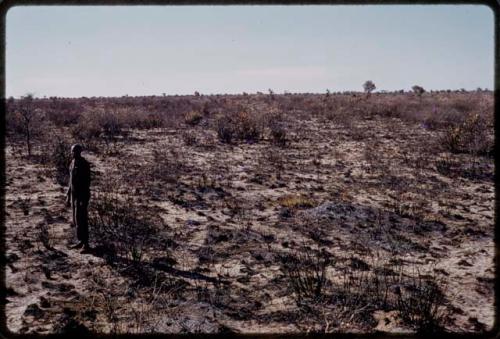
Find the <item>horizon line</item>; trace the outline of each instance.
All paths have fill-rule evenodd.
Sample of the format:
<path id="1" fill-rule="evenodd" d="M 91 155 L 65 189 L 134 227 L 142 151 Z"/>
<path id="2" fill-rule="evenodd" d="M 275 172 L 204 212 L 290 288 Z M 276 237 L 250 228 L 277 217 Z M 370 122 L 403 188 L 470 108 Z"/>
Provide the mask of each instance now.
<path id="1" fill-rule="evenodd" d="M 30 95 L 35 99 L 50 99 L 54 98 L 63 99 L 80 99 L 103 98 L 125 98 L 148 97 L 187 97 L 192 96 L 196 97 L 207 96 L 241 96 L 270 95 L 269 89 L 265 91 L 247 92 L 248 91 L 225 93 L 204 93 L 197 91 L 190 93 L 179 93 L 175 94 L 171 93 L 147 94 L 137 94 L 133 95 L 125 94 L 119 96 L 115 95 L 97 96 L 63 96 L 49 95 L 38 96 L 34 93 L 27 92 L 25 95 L 19 96 L 11 96 L 3 99 L 7 101 L 11 99 L 18 100 Z M 290 91 L 276 92 L 273 91 L 273 95 L 281 96 L 294 95 L 337 95 L 360 94 L 365 94 L 366 92 L 358 90 L 328 91 L 328 89 L 323 92 L 294 92 Z M 493 90 L 486 87 L 478 87 L 475 89 L 455 88 L 437 89 L 425 89 L 425 93 L 446 92 L 457 92 L 461 93 L 478 92 L 493 92 Z M 372 94 L 392 94 L 413 93 L 412 89 L 386 90 L 382 89 L 373 91 Z"/>

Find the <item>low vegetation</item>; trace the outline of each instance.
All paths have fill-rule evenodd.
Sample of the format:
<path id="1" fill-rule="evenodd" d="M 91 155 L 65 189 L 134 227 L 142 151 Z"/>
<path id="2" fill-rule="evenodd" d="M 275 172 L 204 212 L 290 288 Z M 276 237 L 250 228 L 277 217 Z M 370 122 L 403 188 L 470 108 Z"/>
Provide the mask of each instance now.
<path id="1" fill-rule="evenodd" d="M 77 331 L 100 333 L 295 333 L 456 332 L 482 333 L 493 324 L 493 299 L 494 142 L 493 93 L 488 91 L 429 91 L 416 84 L 410 92 L 377 93 L 374 82 L 366 81 L 363 92 L 312 94 L 278 94 L 272 91 L 256 94 L 128 97 L 114 98 L 24 98 L 7 100 L 6 123 L 6 320 L 9 328 L 18 333 L 73 333 Z M 85 156 L 92 165 L 92 194 L 89 207 L 92 254 L 81 254 L 65 247 L 72 233 L 70 211 L 63 206 L 67 186 L 70 144 L 82 142 Z"/>

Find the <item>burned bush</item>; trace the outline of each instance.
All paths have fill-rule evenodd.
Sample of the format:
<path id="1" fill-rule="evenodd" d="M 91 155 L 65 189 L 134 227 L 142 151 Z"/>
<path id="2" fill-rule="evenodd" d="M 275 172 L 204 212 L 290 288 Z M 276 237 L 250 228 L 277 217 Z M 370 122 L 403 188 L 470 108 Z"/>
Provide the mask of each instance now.
<path id="1" fill-rule="evenodd" d="M 251 143 L 259 141 L 263 131 L 263 127 L 261 119 L 255 114 L 251 114 L 245 111 L 241 111 L 235 114 L 227 113 L 217 119 L 215 128 L 219 139 L 221 142 L 229 144 L 237 140 L 245 141 Z"/>
<path id="2" fill-rule="evenodd" d="M 284 254 L 280 256 L 283 271 L 291 288 L 294 292 L 294 296 L 297 302 L 300 303 L 305 300 L 320 300 L 325 296 L 324 291 L 328 281 L 326 277 L 326 270 L 333 262 L 333 258 L 326 250 L 316 251 L 308 247 L 304 246 L 293 253 Z"/>
<path id="3" fill-rule="evenodd" d="M 216 122 L 216 129 L 217 135 L 220 141 L 227 144 L 231 144 L 234 140 L 237 132 L 234 120 L 230 116 L 226 115 L 219 118 Z"/>
<path id="4" fill-rule="evenodd" d="M 162 245 L 162 241 L 159 239 L 157 230 L 162 228 L 162 222 L 160 218 L 149 214 L 145 210 L 141 210 L 137 204 L 130 198 L 126 197 L 122 197 L 115 192 L 98 192 L 93 199 L 89 214 L 89 221 L 92 237 L 97 243 L 97 245 L 115 252 L 124 258 L 136 263 L 140 263 L 145 253 L 151 249 Z"/>

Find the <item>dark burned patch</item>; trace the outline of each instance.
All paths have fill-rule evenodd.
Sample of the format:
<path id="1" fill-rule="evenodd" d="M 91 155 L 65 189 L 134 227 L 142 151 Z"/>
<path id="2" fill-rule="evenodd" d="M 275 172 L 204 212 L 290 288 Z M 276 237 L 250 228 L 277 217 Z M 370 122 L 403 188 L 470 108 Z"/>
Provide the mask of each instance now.
<path id="1" fill-rule="evenodd" d="M 78 319 L 75 316 L 75 312 L 66 312 L 60 315 L 58 319 L 55 323 L 54 329 L 54 333 L 61 334 L 71 335 L 75 335 L 90 334 L 90 330 Z"/>
<path id="2" fill-rule="evenodd" d="M 420 244 L 420 239 L 416 236 L 437 231 L 445 232 L 446 228 L 444 224 L 438 221 L 424 221 L 419 223 L 400 216 L 396 213 L 378 208 L 345 202 L 327 202 L 315 208 L 310 209 L 301 213 L 298 223 L 294 228 L 323 246 L 334 244 L 334 234 L 343 238 L 343 246 L 347 248 L 351 246 L 362 252 L 369 252 L 383 249 L 395 253 L 404 253 L 408 251 L 427 252 L 426 246 Z M 415 239 L 410 236 L 415 234 Z"/>
<path id="3" fill-rule="evenodd" d="M 361 259 L 356 257 L 352 257 L 350 260 L 350 267 L 354 269 L 359 270 L 365 271 L 370 269 L 370 265 Z"/>
<path id="4" fill-rule="evenodd" d="M 299 310 L 282 310 L 278 311 L 267 313 L 255 316 L 254 319 L 260 323 L 265 324 L 271 322 L 286 323 L 284 324 L 296 323 L 304 317 Z"/>
<path id="5" fill-rule="evenodd" d="M 212 226 L 208 228 L 208 233 L 206 241 L 207 244 L 215 244 L 223 242 L 226 242 L 233 238 L 233 234 L 230 230 L 219 228 L 221 227 L 216 226 Z"/>

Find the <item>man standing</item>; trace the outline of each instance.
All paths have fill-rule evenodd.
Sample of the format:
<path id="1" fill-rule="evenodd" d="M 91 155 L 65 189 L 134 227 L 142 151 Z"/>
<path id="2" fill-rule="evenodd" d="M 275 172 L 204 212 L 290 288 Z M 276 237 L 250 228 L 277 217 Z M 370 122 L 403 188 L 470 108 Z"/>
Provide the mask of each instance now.
<path id="1" fill-rule="evenodd" d="M 71 147 L 72 161 L 69 169 L 70 175 L 66 203 L 68 207 L 71 201 L 73 222 L 73 226 L 76 226 L 77 238 L 79 242 L 75 245 L 71 246 L 71 248 L 83 248 L 82 253 L 89 252 L 88 215 L 87 209 L 90 197 L 90 179 L 91 181 L 90 163 L 81 156 L 82 146 L 78 144 L 76 144 Z"/>

